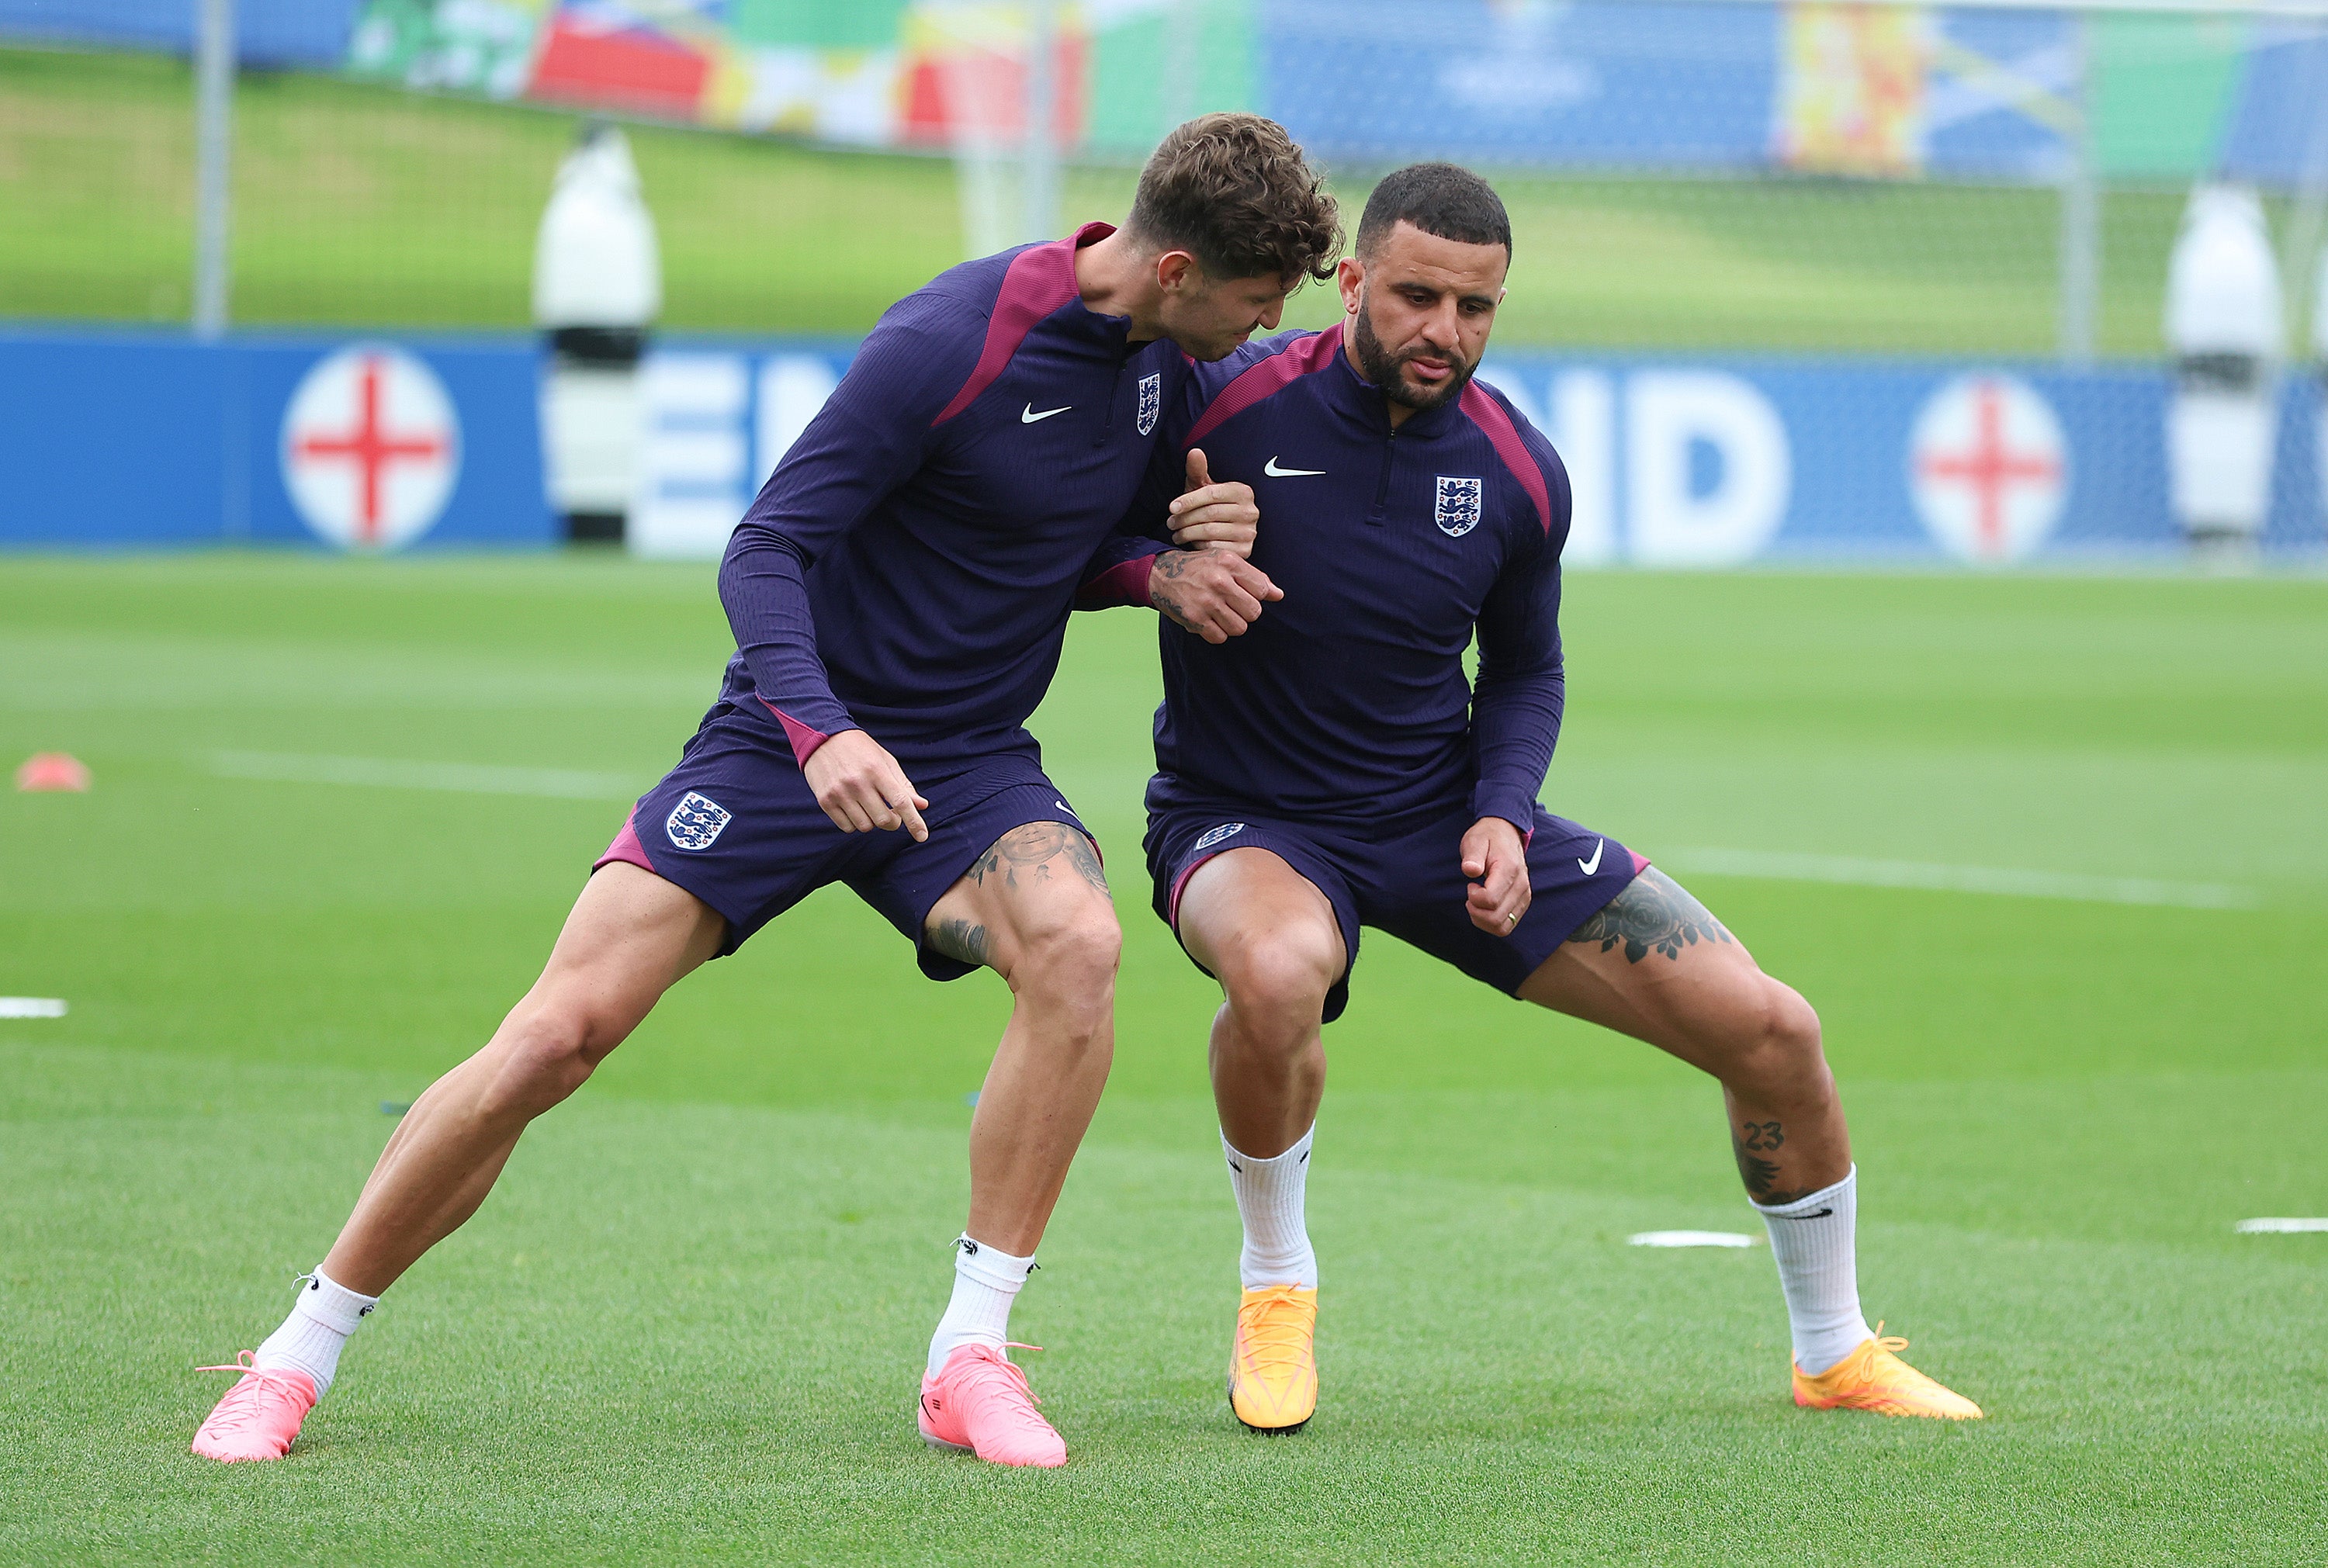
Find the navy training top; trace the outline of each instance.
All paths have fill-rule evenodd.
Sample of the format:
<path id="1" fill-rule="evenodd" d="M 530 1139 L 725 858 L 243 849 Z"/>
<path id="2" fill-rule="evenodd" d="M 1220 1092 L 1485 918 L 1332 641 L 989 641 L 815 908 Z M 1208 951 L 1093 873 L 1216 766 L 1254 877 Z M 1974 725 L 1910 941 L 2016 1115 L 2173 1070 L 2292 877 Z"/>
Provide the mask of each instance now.
<path id="1" fill-rule="evenodd" d="M 835 732 L 862 728 L 914 774 L 953 775 L 999 754 L 1040 755 L 1023 726 L 1049 685 L 1085 564 L 1123 518 L 1148 466 L 1164 408 L 1180 399 L 1190 362 L 1169 339 L 1131 344 L 1128 320 L 1085 309 L 1075 278 L 1075 250 L 1113 231 L 1095 222 L 1067 238 L 956 266 L 891 307 L 866 340 L 836 390 L 779 463 L 731 537 L 718 580 L 738 648 L 726 671 L 721 705 L 781 726 L 799 763 Z"/>
<path id="2" fill-rule="evenodd" d="M 1157 715 L 1151 806 L 1230 796 L 1292 817 L 1364 832 L 1394 831 L 1413 815 L 1469 803 L 1475 816 L 1500 816 L 1528 834 L 1556 739 L 1565 692 L 1558 624 L 1559 558 L 1571 521 L 1569 477 L 1552 445 L 1495 389 L 1473 380 L 1453 403 L 1413 414 L 1394 432 L 1384 394 L 1348 361 L 1340 327 L 1247 345 L 1217 364 L 1197 365 L 1166 422 L 1168 437 L 1118 537 L 1094 556 L 1079 604 L 1146 603 L 1147 556 L 1164 549 L 1163 508 L 1179 490 L 1187 449 L 1202 446 L 1212 478 L 1250 484 L 1262 515 L 1252 560 L 1285 592 L 1243 635 L 1215 646 L 1165 619 L 1160 627 L 1165 699 Z M 1463 666 L 1476 630 L 1481 656 L 1476 690 Z"/>

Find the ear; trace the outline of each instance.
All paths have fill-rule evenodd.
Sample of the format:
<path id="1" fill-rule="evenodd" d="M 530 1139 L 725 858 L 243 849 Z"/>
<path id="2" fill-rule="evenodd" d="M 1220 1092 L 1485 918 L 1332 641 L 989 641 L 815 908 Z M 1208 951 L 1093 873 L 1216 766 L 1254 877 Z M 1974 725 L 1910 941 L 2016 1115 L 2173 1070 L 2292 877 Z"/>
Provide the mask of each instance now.
<path id="1" fill-rule="evenodd" d="M 1159 257 L 1156 264 L 1156 278 L 1159 286 L 1169 293 L 1197 286 L 1202 278 L 1195 257 L 1184 250 L 1169 250 Z"/>
<path id="2" fill-rule="evenodd" d="M 1338 263 L 1337 278 L 1346 314 L 1356 314 L 1358 309 L 1365 272 L 1364 263 L 1355 257 L 1346 257 Z"/>

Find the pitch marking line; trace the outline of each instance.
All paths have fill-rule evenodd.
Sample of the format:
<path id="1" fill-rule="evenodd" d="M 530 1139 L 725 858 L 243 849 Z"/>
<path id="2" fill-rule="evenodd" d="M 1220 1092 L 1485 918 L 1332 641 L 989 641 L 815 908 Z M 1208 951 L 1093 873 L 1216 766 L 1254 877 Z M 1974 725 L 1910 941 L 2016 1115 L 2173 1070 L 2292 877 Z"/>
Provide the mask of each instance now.
<path id="1" fill-rule="evenodd" d="M 2234 1229 L 2240 1234 L 2288 1234 L 2328 1232 L 2328 1217 L 2258 1217 L 2242 1220 L 2237 1223 Z"/>
<path id="2" fill-rule="evenodd" d="M 1754 1237 L 1744 1234 L 1696 1230 L 1671 1230 L 1638 1233 L 1628 1237 L 1629 1244 L 1654 1248 L 1690 1248 L 1694 1247 L 1747 1248 L 1757 1244 Z"/>
<path id="3" fill-rule="evenodd" d="M 0 997 L 0 1019 L 52 1019 L 65 1017 L 68 1011 L 67 1004 L 63 1000 L 24 997 Z"/>
<path id="4" fill-rule="evenodd" d="M 2261 901 L 2255 889 L 2236 885 L 2107 877 L 2015 869 L 1939 864 L 1781 852 L 1698 849 L 1672 850 L 1666 858 L 1686 869 L 1721 875 L 2128 905 L 2208 909 L 2251 908 Z"/>
<path id="5" fill-rule="evenodd" d="M 270 782 L 305 783 L 598 801 L 634 799 L 640 792 L 640 781 L 631 775 L 604 772 L 295 754 L 232 751 L 211 754 L 206 760 L 216 776 Z"/>

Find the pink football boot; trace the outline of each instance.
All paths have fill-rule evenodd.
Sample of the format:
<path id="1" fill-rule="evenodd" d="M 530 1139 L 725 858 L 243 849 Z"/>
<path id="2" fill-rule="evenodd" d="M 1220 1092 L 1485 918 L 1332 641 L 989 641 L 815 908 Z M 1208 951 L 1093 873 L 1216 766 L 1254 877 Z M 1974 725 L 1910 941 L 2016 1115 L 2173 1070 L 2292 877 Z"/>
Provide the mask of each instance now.
<path id="1" fill-rule="evenodd" d="M 318 1401 L 314 1383 L 307 1374 L 291 1368 L 255 1368 L 252 1351 L 240 1352 L 236 1365 L 196 1368 L 201 1371 L 236 1371 L 243 1376 L 223 1397 L 197 1432 L 191 1449 L 194 1454 L 224 1462 L 276 1460 L 285 1457 L 298 1434 L 304 1417 Z"/>
<path id="2" fill-rule="evenodd" d="M 924 1377 L 917 1420 L 924 1439 L 934 1447 L 973 1453 L 981 1460 L 1003 1465 L 1055 1468 L 1065 1464 L 1066 1453 L 1063 1439 L 1038 1413 L 1022 1369 L 1000 1350 L 982 1344 L 965 1344 L 952 1351 L 937 1376 Z"/>

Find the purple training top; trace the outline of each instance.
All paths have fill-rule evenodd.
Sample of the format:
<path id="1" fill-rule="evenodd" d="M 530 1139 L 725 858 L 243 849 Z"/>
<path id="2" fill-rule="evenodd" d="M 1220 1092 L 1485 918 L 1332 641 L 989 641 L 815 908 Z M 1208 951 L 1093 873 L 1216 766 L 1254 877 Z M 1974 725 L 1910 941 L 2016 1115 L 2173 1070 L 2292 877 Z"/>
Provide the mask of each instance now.
<path id="1" fill-rule="evenodd" d="M 1190 362 L 1169 340 L 1130 343 L 1128 318 L 1095 315 L 1079 301 L 1074 252 L 1112 231 L 1092 223 L 1067 239 L 1018 249 L 953 268 L 886 312 L 828 402 L 784 457 L 733 534 L 719 575 L 719 590 L 738 644 L 723 685 L 722 706 L 780 727 L 800 763 L 833 733 L 860 727 L 897 756 L 911 776 L 943 777 L 1000 754 L 1040 755 L 1023 724 L 1048 687 L 1085 565 L 1125 512 L 1159 443 L 1162 411 L 1181 402 Z"/>
<path id="2" fill-rule="evenodd" d="M 1169 437 L 1118 538 L 1094 560 L 1080 603 L 1146 602 L 1139 559 L 1161 549 L 1163 507 L 1178 490 L 1186 450 L 1202 446 L 1212 477 L 1252 484 L 1262 515 L 1253 559 L 1286 594 L 1242 635 L 1216 647 L 1165 621 L 1161 624 L 1165 702 L 1157 714 L 1151 810 L 1224 798 L 1300 821 L 1369 833 L 1468 801 L 1475 816 L 1498 815 L 1528 834 L 1558 732 L 1565 691 L 1558 626 L 1559 556 L 1571 522 L 1569 478 L 1554 449 L 1497 390 L 1474 380 L 1452 404 L 1413 415 L 1394 433 L 1384 397 L 1348 361 L 1339 330 L 1287 333 L 1195 370 L 1166 422 Z M 1476 690 L 1463 666 L 1476 628 L 1480 655 Z"/>

